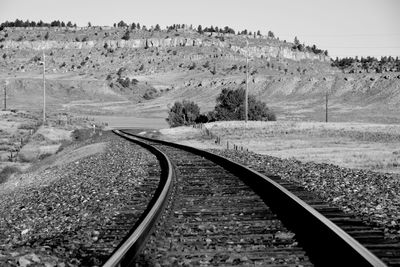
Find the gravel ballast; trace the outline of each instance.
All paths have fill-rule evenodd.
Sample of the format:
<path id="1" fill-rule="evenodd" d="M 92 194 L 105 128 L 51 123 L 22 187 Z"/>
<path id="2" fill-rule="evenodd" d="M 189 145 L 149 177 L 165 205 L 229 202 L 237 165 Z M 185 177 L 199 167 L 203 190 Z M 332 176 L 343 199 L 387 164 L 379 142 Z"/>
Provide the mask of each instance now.
<path id="1" fill-rule="evenodd" d="M 105 142 L 107 145 L 104 151 L 60 166 L 54 166 L 46 169 L 38 175 L 52 176 L 51 182 L 46 185 L 34 185 L 16 189 L 0 196 L 0 266 L 87 266 L 100 265 L 121 241 L 102 238 L 114 228 L 116 223 L 133 206 L 138 215 L 130 220 L 132 226 L 146 207 L 153 194 L 158 182 L 154 182 L 154 187 L 150 190 L 146 184 L 149 177 L 159 179 L 159 165 L 155 156 L 139 146 L 130 143 L 108 132 L 92 140 L 83 142 L 82 146 L 97 142 Z M 92 247 L 103 247 L 100 254 L 98 248 L 94 254 Z"/>
<path id="2" fill-rule="evenodd" d="M 231 150 L 219 150 L 213 149 L 211 152 L 224 156 L 258 171 L 275 175 L 301 186 L 310 191 L 313 191 L 325 200 L 336 205 L 346 212 L 356 214 L 363 218 L 366 222 L 370 222 L 376 224 L 385 228 L 385 234 L 386 238 L 395 239 L 400 240 L 400 179 L 398 175 L 392 174 L 386 174 L 363 170 L 345 168 L 330 164 L 323 164 L 311 162 L 304 163 L 293 159 L 282 159 L 266 155 L 262 155 L 251 152 Z"/>

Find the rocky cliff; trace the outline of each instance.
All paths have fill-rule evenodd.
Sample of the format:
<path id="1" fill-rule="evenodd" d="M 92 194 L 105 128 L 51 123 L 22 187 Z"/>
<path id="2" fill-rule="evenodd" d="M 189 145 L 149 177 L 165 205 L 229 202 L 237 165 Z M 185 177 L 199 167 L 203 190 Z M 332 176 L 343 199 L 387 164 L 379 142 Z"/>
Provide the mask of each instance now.
<path id="1" fill-rule="evenodd" d="M 108 47 L 113 48 L 158 48 L 194 46 L 201 47 L 213 46 L 217 47 L 230 49 L 237 54 L 246 55 L 248 51 L 250 57 L 262 57 L 269 58 L 269 57 L 290 59 L 297 61 L 305 59 L 312 60 L 317 60 L 325 62 L 330 61 L 329 57 L 322 54 L 316 54 L 305 52 L 296 51 L 287 46 L 269 45 L 260 45 L 250 46 L 247 48 L 234 45 L 227 42 L 216 39 L 186 38 L 184 37 L 177 37 L 173 38 L 152 38 L 142 39 L 120 40 L 112 40 L 94 41 L 78 42 L 47 41 L 12 41 L 8 40 L 1 43 L 4 49 L 38 50 L 47 49 L 87 49 Z"/>

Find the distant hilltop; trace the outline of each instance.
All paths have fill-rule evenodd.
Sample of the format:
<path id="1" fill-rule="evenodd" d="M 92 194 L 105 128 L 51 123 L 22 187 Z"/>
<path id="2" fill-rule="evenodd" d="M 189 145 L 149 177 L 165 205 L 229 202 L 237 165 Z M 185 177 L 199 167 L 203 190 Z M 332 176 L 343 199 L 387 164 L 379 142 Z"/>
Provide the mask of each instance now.
<path id="1" fill-rule="evenodd" d="M 217 96 L 225 89 L 240 89 L 248 85 L 250 92 L 279 112 L 281 118 L 301 119 L 306 118 L 321 120 L 327 94 L 332 107 L 330 115 L 333 121 L 335 109 L 337 118 L 363 120 L 362 115 L 370 122 L 370 114 L 376 114 L 376 110 L 384 110 L 383 115 L 376 118 L 376 122 L 399 122 L 398 108 L 400 101 L 400 67 L 398 58 L 391 57 L 331 60 L 326 50 L 303 44 L 296 37 L 292 43 L 280 39 L 270 31 L 265 35 L 260 32 L 236 31 L 229 27 L 207 27 L 176 24 L 163 29 L 158 25 L 147 27 L 135 22 L 129 25 L 121 21 L 110 27 L 97 26 L 77 27 L 71 22 L 36 23 L 18 21 L 0 24 L 0 84 L 7 84 L 9 104 L 15 107 L 36 107 L 41 100 L 43 68 L 46 70 L 47 101 L 56 107 L 64 108 L 67 102 L 69 112 L 81 113 L 83 108 L 91 114 L 143 114 L 147 116 L 165 116 L 168 107 L 178 100 L 189 99 L 199 104 L 203 111 L 214 109 Z M 126 104 L 114 106 L 91 104 L 106 101 Z M 130 104 L 131 110 L 125 107 Z"/>
<path id="2" fill-rule="evenodd" d="M 203 29 L 201 25 L 196 28 L 182 24 L 175 24 L 163 30 L 157 25 L 148 28 L 137 23 L 127 24 L 122 21 L 112 27 L 108 26 L 96 26 L 78 27 L 70 22 L 66 23 L 58 21 L 47 23 L 17 20 L 13 22 L 5 22 L 0 25 L 0 47 L 4 49 L 40 50 L 45 49 L 88 49 L 104 47 L 114 48 L 162 48 L 182 46 L 212 46 L 230 49 L 239 54 L 247 54 L 251 57 L 269 57 L 290 59 L 297 61 L 305 59 L 324 61 L 331 61 L 327 51 L 321 50 L 314 46 L 306 46 L 295 39 L 294 43 L 279 40 L 270 30 L 267 35 L 262 35 L 260 31 L 251 33 L 246 30 L 236 33 L 233 29 L 227 26 L 220 28 L 211 26 Z M 246 47 L 246 38 L 249 42 Z"/>

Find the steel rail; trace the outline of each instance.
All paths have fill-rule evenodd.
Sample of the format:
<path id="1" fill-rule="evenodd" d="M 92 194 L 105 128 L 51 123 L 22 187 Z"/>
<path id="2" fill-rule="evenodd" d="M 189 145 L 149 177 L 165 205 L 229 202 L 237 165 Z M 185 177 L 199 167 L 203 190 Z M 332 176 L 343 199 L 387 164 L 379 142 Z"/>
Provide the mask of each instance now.
<path id="1" fill-rule="evenodd" d="M 162 171 L 161 173 L 160 184 L 154 195 L 153 200 L 149 203 L 148 207 L 138 222 L 133 228 L 133 232 L 129 234 L 127 238 L 122 242 L 120 246 L 116 248 L 109 259 L 103 264 L 104 267 L 125 266 L 130 266 L 140 252 L 147 239 L 152 231 L 153 227 L 160 216 L 165 205 L 168 199 L 168 196 L 172 186 L 174 174 L 172 164 L 166 155 L 156 148 L 147 144 L 142 141 L 136 140 L 132 137 L 117 130 L 113 130 L 114 133 L 130 141 L 132 141 L 146 148 L 156 155 L 160 162 Z"/>
<path id="2" fill-rule="evenodd" d="M 266 203 L 279 214 L 283 217 L 283 221 L 295 230 L 296 236 L 298 236 L 304 246 L 310 248 L 312 255 L 309 256 L 315 261 L 317 265 L 326 266 L 388 266 L 356 240 L 338 226 L 284 187 L 266 176 L 243 165 L 236 163 L 229 159 L 203 150 L 175 143 L 154 139 L 132 134 L 121 130 L 122 133 L 149 141 L 185 150 L 204 157 L 234 172 L 246 183 L 263 198 Z"/>

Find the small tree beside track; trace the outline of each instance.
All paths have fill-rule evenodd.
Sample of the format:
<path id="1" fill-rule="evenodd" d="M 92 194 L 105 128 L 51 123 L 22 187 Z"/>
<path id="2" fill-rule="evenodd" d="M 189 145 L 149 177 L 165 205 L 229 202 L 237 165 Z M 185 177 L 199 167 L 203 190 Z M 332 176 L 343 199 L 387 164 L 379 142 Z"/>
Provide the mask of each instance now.
<path id="1" fill-rule="evenodd" d="M 244 101 L 245 103 L 245 90 L 241 88 L 235 90 L 227 89 L 223 89 L 220 94 L 217 98 L 217 104 L 214 111 L 214 118 L 216 121 L 231 120 L 243 120 L 245 116 Z M 248 118 L 249 120 L 260 121 L 275 121 L 276 117 L 275 113 L 267 107 L 265 103 L 256 99 L 255 95 L 249 95 L 248 100 L 249 107 Z"/>
<path id="2" fill-rule="evenodd" d="M 192 101 L 187 100 L 183 100 L 182 102 L 177 101 L 177 103 L 176 101 L 170 110 L 169 109 L 167 121 L 168 123 L 171 127 L 175 127 L 185 125 L 190 125 L 194 124 L 196 120 L 200 115 L 200 109 L 198 105 Z"/>

